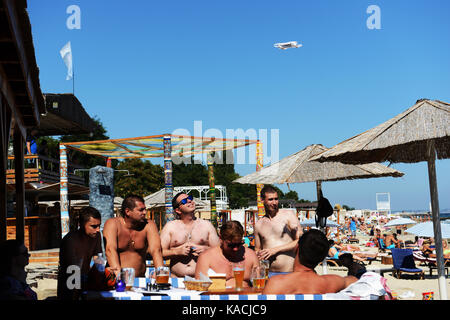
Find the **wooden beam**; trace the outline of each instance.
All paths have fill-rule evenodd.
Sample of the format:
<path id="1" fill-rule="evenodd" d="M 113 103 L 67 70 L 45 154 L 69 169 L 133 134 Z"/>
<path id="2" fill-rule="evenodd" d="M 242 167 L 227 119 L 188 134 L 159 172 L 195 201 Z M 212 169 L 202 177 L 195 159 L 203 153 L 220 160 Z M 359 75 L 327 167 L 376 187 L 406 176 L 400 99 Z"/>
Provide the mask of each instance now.
<path id="1" fill-rule="evenodd" d="M 16 223 L 16 239 L 23 241 L 25 240 L 25 224 L 24 220 L 25 214 L 25 196 L 24 173 L 24 140 L 19 130 L 14 130 L 13 140 L 14 152 L 15 178 L 16 194 L 15 193 L 16 207 L 15 211 Z"/>
<path id="2" fill-rule="evenodd" d="M 14 127 L 18 127 L 25 140 L 26 136 L 26 129 L 23 120 L 16 107 L 15 95 L 8 81 L 3 68 L 0 63 L 0 93 L 2 93 L 4 98 L 3 104 L 6 104 L 9 108 L 11 112 L 12 116 L 14 120 Z M 7 106 L 2 106 L 5 107 Z"/>

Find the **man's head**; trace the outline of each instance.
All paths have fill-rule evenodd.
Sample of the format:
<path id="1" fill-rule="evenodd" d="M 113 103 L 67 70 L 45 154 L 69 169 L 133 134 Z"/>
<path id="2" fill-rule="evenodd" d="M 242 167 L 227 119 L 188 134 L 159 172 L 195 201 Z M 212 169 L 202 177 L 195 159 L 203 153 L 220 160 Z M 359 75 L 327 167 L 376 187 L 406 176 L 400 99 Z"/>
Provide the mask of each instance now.
<path id="1" fill-rule="evenodd" d="M 183 192 L 179 192 L 173 197 L 172 201 L 172 205 L 173 209 L 178 215 L 185 214 L 190 213 L 188 214 L 193 214 L 195 211 L 196 205 L 195 207 L 195 202 L 193 201 L 193 197 Z"/>
<path id="2" fill-rule="evenodd" d="M 353 255 L 350 253 L 345 253 L 339 256 L 339 260 L 341 261 L 342 265 L 348 268 L 353 264 Z"/>
<path id="3" fill-rule="evenodd" d="M 273 214 L 277 212 L 278 210 L 278 193 L 276 189 L 269 185 L 265 185 L 262 190 L 260 194 L 265 208 L 265 212 L 268 214 Z"/>
<path id="4" fill-rule="evenodd" d="M 329 242 L 324 233 L 316 229 L 311 229 L 303 234 L 300 238 L 298 242 L 298 254 L 299 262 L 304 266 L 313 269 L 327 256 L 330 246 Z"/>
<path id="5" fill-rule="evenodd" d="M 220 229 L 220 237 L 222 250 L 226 253 L 230 254 L 238 251 L 242 247 L 243 243 L 242 239 L 244 234 L 244 229 L 239 221 L 226 221 Z"/>
<path id="6" fill-rule="evenodd" d="M 123 201 L 121 209 L 121 213 L 122 217 L 130 219 L 134 221 L 144 222 L 146 218 L 146 213 L 145 200 L 141 196 L 133 195 L 128 195 Z"/>
<path id="7" fill-rule="evenodd" d="M 100 231 L 101 220 L 101 216 L 100 212 L 96 209 L 88 206 L 82 209 L 79 214 L 79 220 L 78 218 L 79 227 L 83 230 L 86 235 L 90 237 L 95 238 Z"/>

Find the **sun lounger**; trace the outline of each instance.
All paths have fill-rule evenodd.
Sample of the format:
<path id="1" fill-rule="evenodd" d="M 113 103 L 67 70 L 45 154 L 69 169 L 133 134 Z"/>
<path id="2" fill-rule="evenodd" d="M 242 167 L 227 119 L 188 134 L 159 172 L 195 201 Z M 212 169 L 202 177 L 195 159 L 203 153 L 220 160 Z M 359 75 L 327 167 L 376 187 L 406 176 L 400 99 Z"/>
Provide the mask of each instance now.
<path id="1" fill-rule="evenodd" d="M 433 258 L 427 257 L 419 250 L 415 251 L 413 251 L 413 256 L 415 261 L 419 261 L 423 264 L 429 268 L 429 271 L 431 277 L 432 275 L 433 268 L 437 270 L 437 265 L 436 258 Z M 450 259 L 444 259 L 444 268 L 447 276 L 448 276 L 449 272 L 448 268 L 450 267 Z"/>
<path id="2" fill-rule="evenodd" d="M 401 249 L 395 248 L 391 249 L 393 261 L 394 273 L 399 280 L 402 274 L 402 273 L 406 273 L 417 274 L 419 275 L 421 279 L 424 279 L 424 271 L 420 268 L 416 268 L 413 255 L 413 251 L 410 249 Z"/>

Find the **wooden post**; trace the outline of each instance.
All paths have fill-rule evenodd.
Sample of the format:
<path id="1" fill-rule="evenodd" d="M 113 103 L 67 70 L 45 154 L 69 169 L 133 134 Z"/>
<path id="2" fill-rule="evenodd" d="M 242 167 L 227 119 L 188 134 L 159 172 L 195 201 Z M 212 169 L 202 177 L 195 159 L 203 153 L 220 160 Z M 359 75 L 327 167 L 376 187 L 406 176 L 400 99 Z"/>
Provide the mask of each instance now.
<path id="1" fill-rule="evenodd" d="M 20 131 L 16 129 L 14 132 L 14 139 L 13 143 L 14 147 L 15 182 L 16 194 L 15 198 L 16 202 L 15 219 L 16 217 L 16 239 L 25 242 L 25 224 L 24 220 L 25 214 L 25 196 L 24 173 L 24 141 L 22 135 Z"/>
<path id="2" fill-rule="evenodd" d="M 264 186 L 264 184 L 258 184 L 256 185 L 257 193 L 257 202 L 258 214 L 258 218 L 262 217 L 266 214 L 265 213 L 263 202 L 261 198 L 261 191 Z M 262 142 L 258 141 L 256 145 L 256 171 L 262 170 L 263 166 L 263 151 Z"/>
<path id="3" fill-rule="evenodd" d="M 68 188 L 68 167 L 66 146 L 60 143 L 60 208 L 61 230 L 61 240 L 69 231 L 70 222 L 69 213 Z"/>
<path id="4" fill-rule="evenodd" d="M 172 163 L 171 154 L 172 150 L 171 145 L 171 136 L 167 135 L 163 137 L 164 155 L 164 167 L 165 189 L 165 218 L 162 220 L 164 225 L 167 221 L 171 221 L 175 219 L 174 212 L 172 205 L 173 190 L 172 177 Z"/>
<path id="5" fill-rule="evenodd" d="M 210 204 L 211 222 L 216 229 L 218 226 L 217 218 L 216 205 L 215 188 L 214 167 L 214 160 L 211 153 L 207 153 L 207 157 L 208 175 L 210 192 L 209 190 L 210 198 Z"/>
<path id="6" fill-rule="evenodd" d="M 0 144 L 1 148 L 0 149 L 2 153 L 0 160 L 0 241 L 3 241 L 7 239 L 7 189 L 6 174 L 8 159 L 8 151 L 10 134 L 11 124 L 11 114 L 10 110 L 6 104 L 0 91 Z"/>
<path id="7" fill-rule="evenodd" d="M 442 240 L 441 227 L 439 205 L 437 184 L 435 164 L 435 145 L 433 139 L 428 142 L 428 167 L 429 183 L 430 193 L 432 212 L 432 217 L 435 243 L 438 277 L 440 297 L 440 300 L 447 300 L 447 288 L 446 284 L 444 262 L 443 255 Z"/>

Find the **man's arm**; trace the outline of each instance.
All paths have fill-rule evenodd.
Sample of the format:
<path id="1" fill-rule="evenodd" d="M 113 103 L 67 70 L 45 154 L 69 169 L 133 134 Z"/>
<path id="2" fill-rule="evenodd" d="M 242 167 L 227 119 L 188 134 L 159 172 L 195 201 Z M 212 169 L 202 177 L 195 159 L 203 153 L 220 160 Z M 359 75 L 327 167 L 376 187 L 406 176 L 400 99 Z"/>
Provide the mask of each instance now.
<path id="1" fill-rule="evenodd" d="M 291 232 L 290 236 L 294 239 L 292 241 L 280 246 L 271 248 L 267 248 L 260 251 L 258 255 L 259 259 L 269 259 L 270 257 L 282 252 L 294 251 L 297 246 L 299 238 L 302 234 L 302 230 L 299 221 L 293 214 L 289 219 L 286 225 L 287 229 Z"/>
<path id="2" fill-rule="evenodd" d="M 161 240 L 156 225 L 154 221 L 150 220 L 147 227 L 148 228 L 147 233 L 148 248 L 148 252 L 152 257 L 155 268 L 165 265 L 163 263 L 162 251 L 161 246 Z"/>
<path id="3" fill-rule="evenodd" d="M 118 232 L 114 218 L 106 220 L 103 231 L 103 236 L 105 244 L 105 253 L 110 269 L 114 271 L 117 276 L 120 272 L 120 268 L 121 268 L 119 256 L 117 250 L 117 236 Z"/>
<path id="4" fill-rule="evenodd" d="M 207 276 L 208 275 L 209 265 L 210 265 L 209 260 L 209 256 L 207 252 L 203 252 L 199 257 L 196 264 L 195 274 L 195 278 L 198 279 L 200 278 L 200 273 Z"/>

